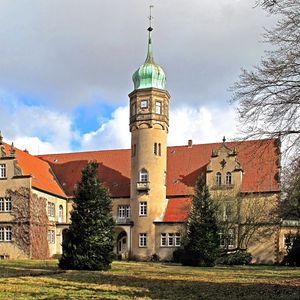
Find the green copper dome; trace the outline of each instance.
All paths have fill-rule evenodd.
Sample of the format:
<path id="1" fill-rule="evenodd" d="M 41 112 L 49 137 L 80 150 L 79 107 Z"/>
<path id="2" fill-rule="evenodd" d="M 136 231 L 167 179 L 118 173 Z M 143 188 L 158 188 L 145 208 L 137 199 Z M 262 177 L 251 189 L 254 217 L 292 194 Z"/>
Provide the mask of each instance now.
<path id="1" fill-rule="evenodd" d="M 163 70 L 159 65 L 154 62 L 152 50 L 151 35 L 152 28 L 150 26 L 148 29 L 149 32 L 148 47 L 147 57 L 143 65 L 140 66 L 137 71 L 133 74 L 132 78 L 134 83 L 134 90 L 138 89 L 149 88 L 151 87 L 166 90 L 166 76 Z"/>

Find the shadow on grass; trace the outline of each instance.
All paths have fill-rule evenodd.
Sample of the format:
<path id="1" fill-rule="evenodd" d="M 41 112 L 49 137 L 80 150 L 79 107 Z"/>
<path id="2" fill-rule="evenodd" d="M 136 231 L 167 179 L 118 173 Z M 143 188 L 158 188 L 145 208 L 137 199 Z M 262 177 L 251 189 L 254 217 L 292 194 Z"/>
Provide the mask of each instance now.
<path id="1" fill-rule="evenodd" d="M 116 287 L 118 291 L 117 294 L 120 299 L 128 297 L 137 297 L 153 299 L 225 299 L 229 298 L 234 299 L 299 299 L 300 291 L 300 284 L 292 286 L 287 284 L 265 283 L 234 283 L 230 282 L 223 283 L 209 282 L 204 280 L 198 281 L 196 277 L 194 280 L 176 280 L 163 278 L 139 278 L 136 276 L 126 276 L 112 275 L 109 273 L 103 273 L 81 272 L 80 274 L 76 272 L 72 272 L 59 275 L 55 275 L 54 277 L 71 285 L 78 283 L 84 283 L 85 289 L 98 293 L 100 288 L 89 287 L 90 284 L 109 285 Z M 128 291 L 123 290 L 124 287 L 132 289 Z"/>

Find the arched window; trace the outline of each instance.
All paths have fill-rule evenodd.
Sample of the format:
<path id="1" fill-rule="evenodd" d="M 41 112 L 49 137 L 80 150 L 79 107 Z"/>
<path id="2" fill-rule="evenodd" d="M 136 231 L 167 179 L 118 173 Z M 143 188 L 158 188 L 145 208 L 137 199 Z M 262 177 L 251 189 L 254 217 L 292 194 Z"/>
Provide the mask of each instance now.
<path id="1" fill-rule="evenodd" d="M 220 172 L 218 172 L 216 173 L 215 182 L 216 185 L 221 185 L 222 183 L 222 176 Z"/>
<path id="2" fill-rule="evenodd" d="M 140 182 L 148 182 L 148 172 L 147 170 L 143 168 L 140 172 Z"/>
<path id="3" fill-rule="evenodd" d="M 59 209 L 58 222 L 61 223 L 63 222 L 63 206 L 61 205 L 60 204 Z"/>
<path id="4" fill-rule="evenodd" d="M 226 182 L 225 180 L 226 184 L 227 185 L 231 185 L 232 183 L 232 174 L 229 172 L 227 172 L 226 175 Z"/>

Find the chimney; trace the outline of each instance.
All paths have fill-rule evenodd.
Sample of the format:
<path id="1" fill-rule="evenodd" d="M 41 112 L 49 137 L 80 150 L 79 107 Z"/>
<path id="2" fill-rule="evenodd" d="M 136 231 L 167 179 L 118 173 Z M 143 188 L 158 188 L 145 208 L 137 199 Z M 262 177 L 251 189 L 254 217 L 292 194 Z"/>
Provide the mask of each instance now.
<path id="1" fill-rule="evenodd" d="M 188 148 L 191 148 L 193 143 L 191 138 L 190 140 L 189 138 L 188 143 Z"/>

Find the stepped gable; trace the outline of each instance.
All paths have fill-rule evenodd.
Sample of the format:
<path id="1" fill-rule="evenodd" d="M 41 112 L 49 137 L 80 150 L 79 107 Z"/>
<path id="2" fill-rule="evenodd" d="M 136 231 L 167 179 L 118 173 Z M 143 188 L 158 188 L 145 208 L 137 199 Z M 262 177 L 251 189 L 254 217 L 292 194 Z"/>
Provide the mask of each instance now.
<path id="1" fill-rule="evenodd" d="M 54 174 L 49 166 L 48 162 L 42 160 L 35 156 L 33 156 L 26 152 L 15 148 L 15 156 L 18 162 L 19 167 L 21 168 L 23 175 L 31 175 L 32 179 L 32 187 L 45 192 L 56 195 L 61 197 L 66 198 L 66 195 L 56 179 Z M 3 143 L 6 153 L 10 153 L 10 145 Z"/>
<path id="2" fill-rule="evenodd" d="M 130 197 L 130 149 L 123 150 L 109 150 L 85 152 L 59 154 L 39 155 L 38 157 L 49 162 L 49 163 L 65 192 L 68 196 L 72 196 L 75 184 L 80 180 L 82 168 L 90 161 L 95 160 L 99 162 L 99 177 L 110 190 L 112 197 Z M 278 151 L 276 138 L 266 140 L 247 141 L 237 142 L 226 142 L 226 146 L 230 148 L 236 148 L 237 153 L 237 157 L 243 169 L 243 175 L 242 192 L 279 192 L 279 186 L 277 181 L 278 173 Z M 223 143 L 215 143 L 213 144 L 198 144 L 191 147 L 185 146 L 180 146 L 168 147 L 167 168 L 167 197 L 185 196 L 192 195 L 197 176 L 206 171 L 206 167 L 211 157 L 212 151 L 221 147 Z"/>

